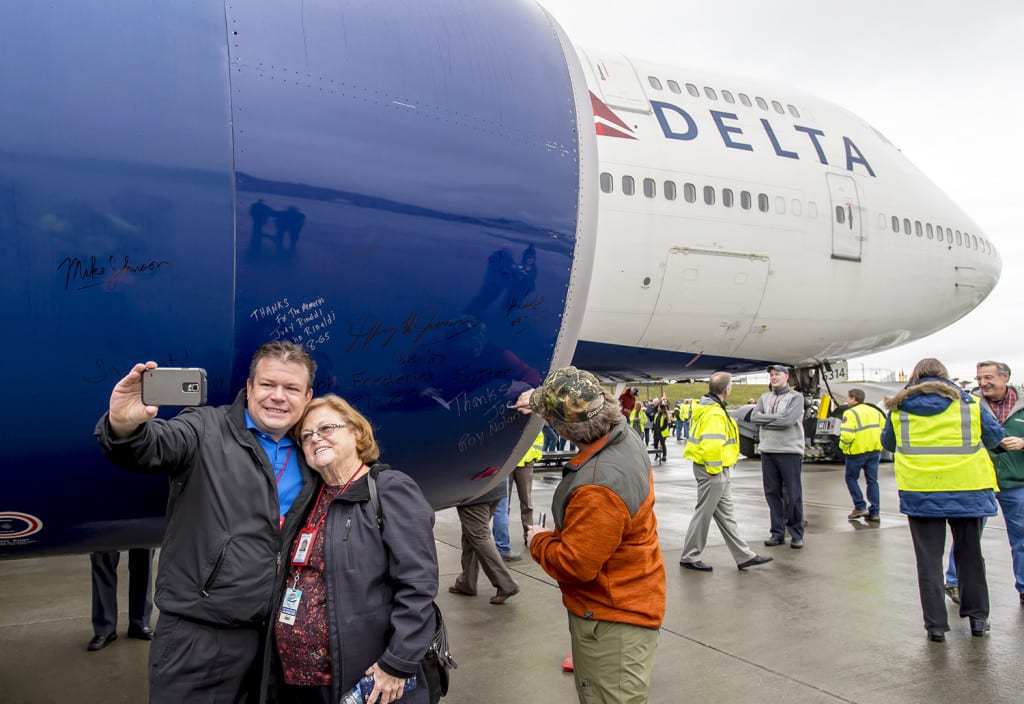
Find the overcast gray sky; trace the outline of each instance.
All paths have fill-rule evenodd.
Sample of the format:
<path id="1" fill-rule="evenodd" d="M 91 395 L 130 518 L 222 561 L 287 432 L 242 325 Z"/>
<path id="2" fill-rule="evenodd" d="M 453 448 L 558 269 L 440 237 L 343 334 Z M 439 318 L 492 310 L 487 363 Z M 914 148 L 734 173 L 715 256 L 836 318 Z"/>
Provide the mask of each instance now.
<path id="1" fill-rule="evenodd" d="M 1004 272 L 994 292 L 973 313 L 939 333 L 893 350 L 850 361 L 852 377 L 860 376 L 860 367 L 910 370 L 920 357 L 936 356 L 947 364 L 952 376 L 973 377 L 975 361 L 987 357 L 1005 361 L 1015 369 L 1014 382 L 1024 382 L 1024 240 L 1019 236 L 1021 217 L 1013 214 L 1024 206 L 1024 184 L 1018 173 L 1024 160 L 1021 133 L 1024 116 L 1024 2 L 1013 0 L 902 2 L 898 0 L 863 0 L 844 4 L 809 0 L 694 2 L 651 0 L 540 0 L 577 45 L 618 50 L 626 55 L 684 66 L 710 67 L 723 72 L 770 79 L 808 91 L 846 107 L 876 127 L 971 216 L 1000 251 Z"/>

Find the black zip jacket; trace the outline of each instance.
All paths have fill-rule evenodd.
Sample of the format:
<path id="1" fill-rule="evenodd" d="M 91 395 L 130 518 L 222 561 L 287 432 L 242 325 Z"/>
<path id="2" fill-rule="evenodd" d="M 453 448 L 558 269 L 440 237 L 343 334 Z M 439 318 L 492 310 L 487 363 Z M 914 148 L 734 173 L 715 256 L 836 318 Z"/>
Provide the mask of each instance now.
<path id="1" fill-rule="evenodd" d="M 369 666 L 375 662 L 390 675 L 406 678 L 417 674 L 417 687 L 401 696 L 401 704 L 427 704 L 428 690 L 421 663 L 435 632 L 433 604 L 438 588 L 438 563 L 433 533 L 434 513 L 413 478 L 381 463 L 371 467 L 377 482 L 384 527 L 378 526 L 365 475 L 355 482 L 348 491 L 332 500 L 324 522 L 325 577 L 327 584 L 328 621 L 333 681 L 332 701 L 336 701 L 353 687 Z M 275 678 L 282 677 L 271 625 L 264 667 Z M 303 511 L 305 516 L 316 501 L 313 493 Z M 262 701 L 275 701 L 264 686 Z M 291 547 L 284 555 L 284 565 L 289 565 Z M 273 665 L 267 669 L 267 661 L 273 659 Z"/>
<path id="2" fill-rule="evenodd" d="M 246 392 L 242 390 L 230 406 L 189 408 L 170 420 L 155 419 L 143 424 L 132 436 L 122 439 L 113 438 L 106 414 L 99 421 L 94 432 L 107 456 L 117 465 L 145 473 L 165 472 L 170 474 L 170 487 L 155 598 L 160 611 L 215 626 L 236 627 L 264 625 L 276 599 L 276 588 L 283 569 L 282 554 L 300 525 L 302 510 L 313 490 L 313 479 L 298 445 L 295 452 L 303 478 L 303 486 L 287 516 L 283 531 L 279 529 L 279 508 L 275 472 L 259 441 L 245 425 Z"/>

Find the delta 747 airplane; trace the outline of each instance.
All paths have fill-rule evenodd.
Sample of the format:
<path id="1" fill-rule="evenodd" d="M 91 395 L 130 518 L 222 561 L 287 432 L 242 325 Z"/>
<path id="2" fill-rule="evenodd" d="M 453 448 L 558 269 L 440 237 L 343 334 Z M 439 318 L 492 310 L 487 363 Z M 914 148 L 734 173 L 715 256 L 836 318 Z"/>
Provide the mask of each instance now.
<path id="1" fill-rule="evenodd" d="M 111 5 L 60 0 L 0 5 L 0 242 L 3 246 L 0 292 L 7 314 L 7 450 L 0 477 L 0 558 L 153 545 L 161 536 L 168 479 L 125 472 L 108 464 L 91 435 L 115 383 L 138 360 L 207 369 L 210 403 L 227 404 L 244 385 L 251 353 L 267 339 L 305 344 L 319 366 L 314 392 L 345 395 L 373 420 L 386 461 L 417 478 L 434 507 L 449 506 L 485 490 L 516 465 L 541 422 L 512 412 L 506 404 L 553 368 L 574 362 L 612 379 L 697 376 L 714 369 L 751 370 L 771 361 L 811 367 L 907 342 L 951 323 L 979 304 L 998 279 L 1000 260 L 977 226 L 877 132 L 843 109 L 788 89 L 698 70 L 648 64 L 611 53 L 577 51 L 552 17 L 531 0 L 325 2 L 174 0 Z"/>

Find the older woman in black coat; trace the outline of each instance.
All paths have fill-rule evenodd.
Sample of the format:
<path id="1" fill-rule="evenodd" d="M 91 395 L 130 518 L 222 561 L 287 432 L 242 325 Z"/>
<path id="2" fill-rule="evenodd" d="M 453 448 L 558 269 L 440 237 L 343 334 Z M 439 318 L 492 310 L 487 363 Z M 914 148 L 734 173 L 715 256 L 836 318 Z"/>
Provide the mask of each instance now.
<path id="1" fill-rule="evenodd" d="M 285 559 L 288 567 L 285 588 L 273 625 L 277 700 L 285 703 L 335 703 L 365 675 L 373 675 L 374 685 L 367 704 L 388 704 L 399 699 L 408 704 L 427 703 L 428 691 L 421 664 L 435 630 L 434 602 L 438 584 L 437 555 L 432 531 L 434 514 L 412 477 L 375 462 L 379 453 L 369 421 L 340 397 L 329 395 L 311 401 L 295 430 L 308 464 L 321 476 L 306 521 Z M 370 497 L 367 474 L 374 473 L 383 517 L 401 517 L 379 525 Z"/>

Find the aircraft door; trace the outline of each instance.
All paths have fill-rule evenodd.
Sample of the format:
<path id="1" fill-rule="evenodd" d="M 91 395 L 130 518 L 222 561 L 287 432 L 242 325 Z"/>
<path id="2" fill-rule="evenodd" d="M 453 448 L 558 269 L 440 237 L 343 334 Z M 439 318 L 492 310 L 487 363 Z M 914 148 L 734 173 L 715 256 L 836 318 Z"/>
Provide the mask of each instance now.
<path id="1" fill-rule="evenodd" d="M 769 271 L 769 258 L 761 254 L 698 249 L 689 247 L 672 247 L 667 256 L 664 277 L 654 313 L 640 341 L 640 347 L 698 353 L 713 341 L 715 349 L 723 349 L 730 353 L 739 348 L 757 317 L 763 297 Z"/>
<path id="2" fill-rule="evenodd" d="M 635 69 L 626 57 L 617 52 L 587 53 L 580 49 L 579 54 L 585 57 L 584 63 L 589 63 L 604 101 L 609 107 L 643 113 L 650 113 L 651 109 Z"/>
<path id="3" fill-rule="evenodd" d="M 836 259 L 860 262 L 861 258 L 863 237 L 861 212 L 855 182 L 851 177 L 830 173 L 826 175 L 832 207 L 832 258 Z"/>

